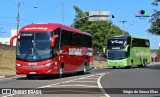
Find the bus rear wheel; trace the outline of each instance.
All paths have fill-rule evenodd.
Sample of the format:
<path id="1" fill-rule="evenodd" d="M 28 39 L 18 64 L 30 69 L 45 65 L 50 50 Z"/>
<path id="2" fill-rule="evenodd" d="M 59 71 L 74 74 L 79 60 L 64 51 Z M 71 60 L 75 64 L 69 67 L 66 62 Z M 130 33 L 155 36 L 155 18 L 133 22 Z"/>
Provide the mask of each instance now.
<path id="1" fill-rule="evenodd" d="M 63 76 L 64 69 L 62 65 L 60 68 L 60 70 L 58 76 L 60 78 L 64 77 Z"/>
<path id="2" fill-rule="evenodd" d="M 26 75 L 27 79 L 33 79 L 33 75 L 28 74 Z"/>
<path id="3" fill-rule="evenodd" d="M 81 74 L 85 74 L 87 71 L 86 62 L 84 66 L 83 64 L 83 70 L 76 73 Z"/>
<path id="4" fill-rule="evenodd" d="M 145 68 L 147 64 L 147 63 L 146 59 L 143 63 L 143 67 Z"/>

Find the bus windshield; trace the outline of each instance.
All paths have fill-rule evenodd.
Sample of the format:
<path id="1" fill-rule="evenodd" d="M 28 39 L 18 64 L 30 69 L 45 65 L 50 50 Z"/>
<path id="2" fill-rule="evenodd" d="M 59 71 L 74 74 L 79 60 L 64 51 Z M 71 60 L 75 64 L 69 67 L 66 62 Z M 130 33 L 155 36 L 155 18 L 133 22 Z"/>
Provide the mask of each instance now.
<path id="1" fill-rule="evenodd" d="M 26 61 L 40 61 L 48 59 L 52 57 L 52 52 L 50 44 L 50 40 L 52 36 L 52 33 L 50 32 L 40 32 L 32 33 L 22 32 L 20 38 L 18 38 L 17 42 L 16 51 L 17 49 L 16 57 L 21 60 Z"/>
<path id="2" fill-rule="evenodd" d="M 123 59 L 127 57 L 127 53 L 123 50 L 108 50 L 108 57 L 107 58 L 112 60 L 116 60 Z"/>

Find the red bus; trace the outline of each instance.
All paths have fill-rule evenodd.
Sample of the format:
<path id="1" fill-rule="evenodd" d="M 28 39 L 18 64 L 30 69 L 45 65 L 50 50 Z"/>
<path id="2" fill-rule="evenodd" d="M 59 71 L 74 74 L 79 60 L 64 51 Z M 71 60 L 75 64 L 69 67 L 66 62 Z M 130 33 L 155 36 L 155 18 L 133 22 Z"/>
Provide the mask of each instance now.
<path id="1" fill-rule="evenodd" d="M 92 38 L 91 34 L 87 33 L 71 27 L 60 24 L 48 23 L 50 24 L 30 24 L 25 26 L 21 28 L 17 36 L 13 36 L 10 40 L 10 45 L 13 46 L 13 41 L 16 37 L 17 38 L 16 49 L 16 74 L 24 74 L 26 75 L 28 79 L 32 79 L 35 75 L 42 75 L 40 74 L 49 75 L 58 74 L 60 78 L 61 76 L 62 78 L 62 74 L 70 72 L 79 72 L 83 73 L 87 71 L 91 70 L 92 66 L 93 56 L 92 58 L 93 53 L 92 44 Z"/>

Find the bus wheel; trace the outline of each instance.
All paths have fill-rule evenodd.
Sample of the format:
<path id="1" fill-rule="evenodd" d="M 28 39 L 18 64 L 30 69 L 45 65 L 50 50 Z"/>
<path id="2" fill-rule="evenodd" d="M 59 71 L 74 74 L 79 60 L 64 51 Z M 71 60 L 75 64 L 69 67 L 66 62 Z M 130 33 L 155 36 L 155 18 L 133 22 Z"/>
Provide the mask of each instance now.
<path id="1" fill-rule="evenodd" d="M 27 76 L 26 74 L 27 78 L 28 79 L 33 79 L 33 75 L 28 74 Z"/>
<path id="2" fill-rule="evenodd" d="M 116 69 L 116 66 L 111 67 L 114 69 Z"/>
<path id="3" fill-rule="evenodd" d="M 147 64 L 147 61 L 144 61 L 143 64 L 144 69 L 145 68 Z"/>
<path id="4" fill-rule="evenodd" d="M 131 64 L 132 65 L 128 67 L 131 69 L 132 69 L 134 65 L 133 61 Z"/>
<path id="5" fill-rule="evenodd" d="M 83 72 L 84 74 L 87 70 L 86 67 L 86 63 L 84 66 Z"/>
<path id="6" fill-rule="evenodd" d="M 85 74 L 87 70 L 86 66 L 86 62 L 83 66 L 83 70 L 78 72 L 78 74 Z"/>
<path id="7" fill-rule="evenodd" d="M 62 78 L 63 76 L 63 69 L 64 71 L 63 66 L 61 66 L 59 73 L 59 78 Z"/>

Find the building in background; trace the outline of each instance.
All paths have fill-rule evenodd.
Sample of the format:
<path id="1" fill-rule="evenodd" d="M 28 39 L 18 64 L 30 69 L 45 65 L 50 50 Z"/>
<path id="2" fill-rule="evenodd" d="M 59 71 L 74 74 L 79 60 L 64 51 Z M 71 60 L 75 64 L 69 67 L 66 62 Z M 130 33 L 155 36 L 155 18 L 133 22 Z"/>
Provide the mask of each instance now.
<path id="1" fill-rule="evenodd" d="M 10 45 L 10 38 L 13 36 L 17 35 L 17 29 L 11 29 L 11 32 L 10 37 L 1 38 L 0 36 L 0 44 L 3 44 Z M 13 45 L 16 46 L 16 40 L 15 38 Z"/>
<path id="2" fill-rule="evenodd" d="M 154 50 L 151 50 L 151 61 L 154 62 L 160 62 L 160 54 L 158 53 L 158 49 Z"/>

